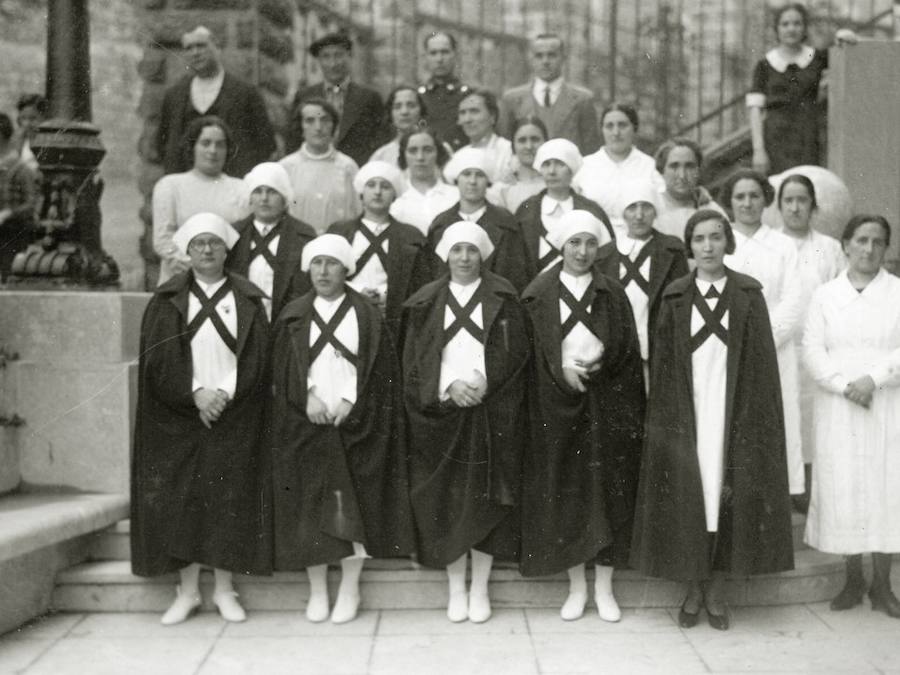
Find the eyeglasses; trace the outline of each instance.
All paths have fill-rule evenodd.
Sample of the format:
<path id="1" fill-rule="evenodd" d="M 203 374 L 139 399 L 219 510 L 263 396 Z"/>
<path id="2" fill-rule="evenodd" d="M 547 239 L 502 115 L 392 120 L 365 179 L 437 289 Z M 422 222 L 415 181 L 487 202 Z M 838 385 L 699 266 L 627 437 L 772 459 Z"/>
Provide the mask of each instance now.
<path id="1" fill-rule="evenodd" d="M 200 239 L 196 238 L 192 239 L 188 246 L 189 251 L 199 252 L 203 251 L 207 246 L 214 251 L 224 249 L 226 246 L 225 242 L 217 237 L 209 239 Z"/>

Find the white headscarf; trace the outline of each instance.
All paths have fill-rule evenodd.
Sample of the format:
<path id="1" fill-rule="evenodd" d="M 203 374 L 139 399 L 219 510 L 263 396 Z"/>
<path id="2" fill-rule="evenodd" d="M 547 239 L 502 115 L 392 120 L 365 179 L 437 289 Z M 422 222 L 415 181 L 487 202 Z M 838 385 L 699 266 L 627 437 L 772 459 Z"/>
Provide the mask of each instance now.
<path id="1" fill-rule="evenodd" d="M 353 187 L 357 194 L 361 195 L 366 184 L 370 180 L 374 178 L 382 178 L 390 182 L 394 189 L 395 197 L 399 197 L 404 190 L 404 180 L 402 174 L 397 167 L 385 161 L 375 160 L 367 163 L 360 168 L 353 180 Z"/>
<path id="2" fill-rule="evenodd" d="M 650 204 L 659 212 L 658 199 L 658 193 L 649 182 L 643 181 L 629 181 L 621 187 L 619 203 L 623 204 L 623 213 L 621 214 L 624 218 L 624 211 L 630 206 L 638 202 L 645 202 Z"/>
<path id="3" fill-rule="evenodd" d="M 468 169 L 476 169 L 482 171 L 490 180 L 490 164 L 484 150 L 478 148 L 464 147 L 455 153 L 445 167 L 444 172 L 445 179 L 451 184 L 455 184 L 457 179 L 462 172 Z"/>
<path id="4" fill-rule="evenodd" d="M 265 186 L 277 191 L 285 200 L 286 206 L 292 203 L 295 198 L 293 187 L 286 169 L 281 164 L 274 162 L 263 162 L 256 166 L 243 178 L 248 197 L 257 187 Z"/>
<path id="5" fill-rule="evenodd" d="M 543 143 L 536 152 L 533 166 L 536 170 L 540 170 L 541 165 L 547 160 L 554 159 L 561 161 L 570 169 L 573 175 L 577 173 L 581 168 L 583 164 L 583 159 L 577 146 L 572 142 L 563 138 L 554 138 Z"/>
<path id="6" fill-rule="evenodd" d="M 173 242 L 183 254 L 187 255 L 187 249 L 192 239 L 198 235 L 206 233 L 215 235 L 225 242 L 226 247 L 230 250 L 239 239 L 239 234 L 226 220 L 217 214 L 206 212 L 202 212 L 192 216 L 174 233 L 172 238 Z"/>
<path id="7" fill-rule="evenodd" d="M 301 265 L 301 271 L 308 272 L 313 259 L 318 256 L 327 256 L 338 260 L 347 270 L 348 276 L 355 273 L 356 267 L 352 247 L 345 237 L 339 235 L 326 233 L 320 235 L 305 245 L 302 252 Z"/>
<path id="8" fill-rule="evenodd" d="M 588 211 L 575 209 L 566 213 L 559 219 L 558 223 L 547 236 L 548 242 L 556 248 L 561 251 L 565 243 L 575 235 L 582 233 L 593 235 L 601 244 L 606 238 L 606 228 L 600 220 Z"/>
<path id="9" fill-rule="evenodd" d="M 446 263 L 451 248 L 458 243 L 468 243 L 473 245 L 479 250 L 482 262 L 492 254 L 494 247 L 486 231 L 478 224 L 468 221 L 459 221 L 446 228 L 434 252 Z"/>

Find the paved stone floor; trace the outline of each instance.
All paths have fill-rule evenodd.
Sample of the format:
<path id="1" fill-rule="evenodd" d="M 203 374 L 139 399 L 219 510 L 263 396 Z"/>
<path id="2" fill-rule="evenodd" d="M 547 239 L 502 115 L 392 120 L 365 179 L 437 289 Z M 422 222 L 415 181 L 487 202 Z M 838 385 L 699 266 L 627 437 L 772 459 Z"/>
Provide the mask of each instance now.
<path id="1" fill-rule="evenodd" d="M 577 622 L 563 623 L 555 610 L 498 610 L 486 625 L 450 624 L 439 610 L 364 611 L 356 621 L 342 626 L 307 623 L 299 612 L 255 612 L 245 624 L 226 624 L 216 614 L 204 613 L 177 627 L 161 627 L 156 614 L 56 614 L 0 637 L 0 673 L 24 673 L 28 675 L 191 674 L 213 675 L 239 673 L 311 675 L 347 674 L 466 675 L 613 673 L 900 673 L 900 622 L 871 611 L 867 605 L 842 613 L 830 612 L 826 604 L 735 609 L 730 632 L 716 632 L 703 623 L 687 631 L 676 626 L 676 610 L 628 610 L 619 624 L 605 624 L 594 613 Z"/>

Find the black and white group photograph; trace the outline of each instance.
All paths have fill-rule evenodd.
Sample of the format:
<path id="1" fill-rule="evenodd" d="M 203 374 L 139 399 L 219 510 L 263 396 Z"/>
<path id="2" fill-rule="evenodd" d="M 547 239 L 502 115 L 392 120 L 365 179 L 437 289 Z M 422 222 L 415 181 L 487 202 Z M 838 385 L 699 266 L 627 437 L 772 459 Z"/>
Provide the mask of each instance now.
<path id="1" fill-rule="evenodd" d="M 0 13 L 0 675 L 557 675 L 631 673 L 900 673 L 900 407 L 900 0 L 1 0 Z"/>

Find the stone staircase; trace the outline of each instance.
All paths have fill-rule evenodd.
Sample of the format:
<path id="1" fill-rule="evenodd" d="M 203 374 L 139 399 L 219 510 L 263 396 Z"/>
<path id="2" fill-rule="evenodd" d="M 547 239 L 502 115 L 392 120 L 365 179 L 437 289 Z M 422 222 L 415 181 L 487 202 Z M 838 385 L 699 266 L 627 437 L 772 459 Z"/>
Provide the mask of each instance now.
<path id="1" fill-rule="evenodd" d="M 171 603 L 176 575 L 146 579 L 130 574 L 129 522 L 124 520 L 95 535 L 89 549 L 88 561 L 66 569 L 58 575 L 50 606 L 59 611 L 86 612 L 161 612 Z M 736 606 L 775 605 L 818 602 L 830 599 L 838 592 L 843 581 L 843 560 L 839 557 L 814 551 L 802 544 L 804 517 L 794 514 L 795 570 L 786 573 L 745 578 L 734 578 L 729 581 L 729 602 Z M 408 560 L 372 560 L 367 563 L 361 579 L 362 603 L 370 609 L 438 609 L 446 606 L 446 577 L 443 571 L 423 568 Z M 492 603 L 498 607 L 558 607 L 567 592 L 567 580 L 564 574 L 536 579 L 524 579 L 513 565 L 497 564 L 491 578 Z M 276 573 L 271 577 L 246 577 L 236 580 L 242 601 L 249 610 L 302 610 L 309 594 L 305 572 Z M 683 591 L 680 584 L 646 577 L 634 571 L 616 573 L 615 590 L 622 607 L 674 607 L 682 601 Z M 201 581 L 205 598 L 204 609 L 210 610 L 211 575 L 205 571 Z M 336 592 L 340 572 L 334 568 L 330 573 L 331 592 Z"/>

